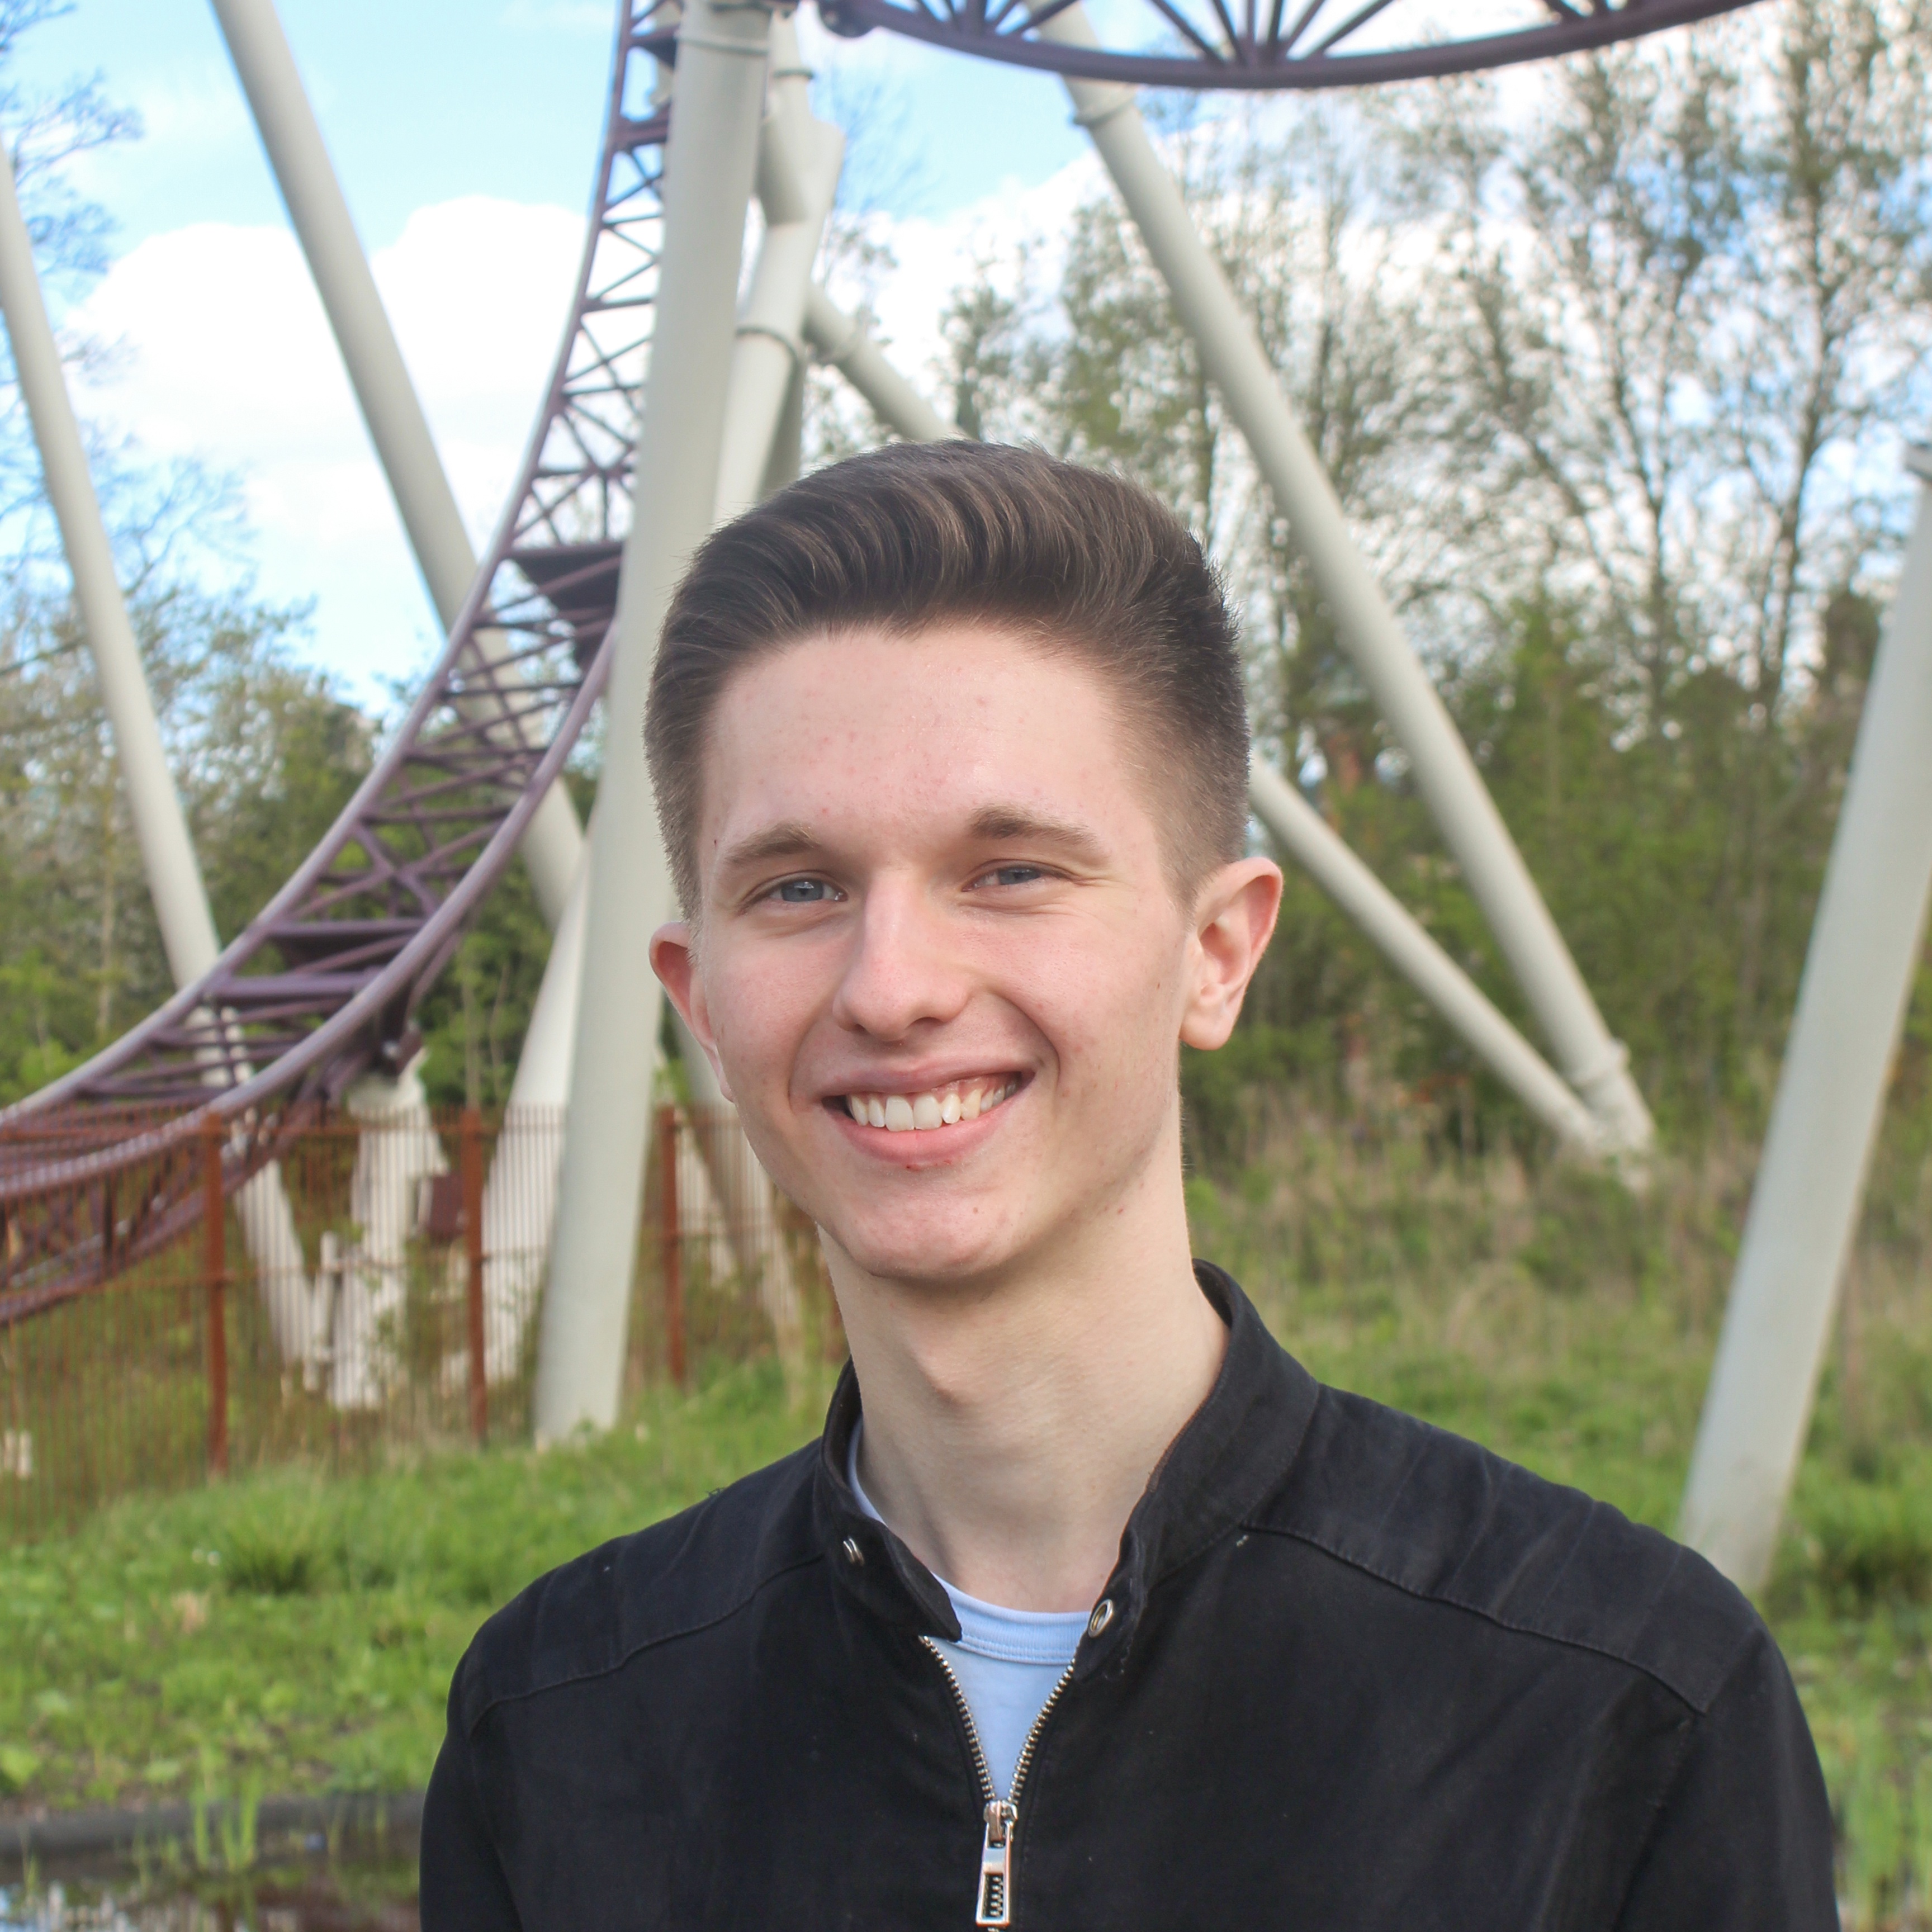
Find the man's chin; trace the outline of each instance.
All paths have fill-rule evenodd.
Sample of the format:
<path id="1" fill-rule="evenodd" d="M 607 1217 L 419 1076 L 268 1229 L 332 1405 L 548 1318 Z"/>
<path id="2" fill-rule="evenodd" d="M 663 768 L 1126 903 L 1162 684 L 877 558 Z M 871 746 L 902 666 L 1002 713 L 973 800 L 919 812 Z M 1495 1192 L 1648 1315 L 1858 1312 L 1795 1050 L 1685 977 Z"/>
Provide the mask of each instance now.
<path id="1" fill-rule="evenodd" d="M 1003 1271 L 1015 1258 L 1014 1244 L 1010 1236 L 990 1239 L 984 1228 L 963 1229 L 941 1226 L 910 1228 L 850 1228 L 825 1231 L 826 1242 L 835 1266 L 841 1258 L 862 1274 L 878 1280 L 932 1289 L 963 1288 Z"/>

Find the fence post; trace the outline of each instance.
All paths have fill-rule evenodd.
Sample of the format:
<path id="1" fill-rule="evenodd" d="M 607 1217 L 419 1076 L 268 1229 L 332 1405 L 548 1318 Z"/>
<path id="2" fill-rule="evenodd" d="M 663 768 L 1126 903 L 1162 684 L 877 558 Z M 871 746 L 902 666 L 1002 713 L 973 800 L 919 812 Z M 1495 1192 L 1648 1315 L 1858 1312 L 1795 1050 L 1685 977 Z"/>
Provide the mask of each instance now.
<path id="1" fill-rule="evenodd" d="M 470 1427 L 479 1447 L 488 1438 L 488 1415 L 485 1330 L 482 1120 L 477 1108 L 465 1107 L 460 1125 L 460 1156 L 463 1223 L 467 1263 L 466 1301 Z"/>
<path id="2" fill-rule="evenodd" d="M 226 1276 L 225 1245 L 226 1208 L 223 1172 L 224 1131 L 222 1122 L 212 1112 L 203 1118 L 202 1128 L 204 1270 L 206 1302 L 208 1418 L 208 1460 L 211 1474 L 225 1476 L 229 1468 L 228 1373 L 225 1313 Z"/>
<path id="3" fill-rule="evenodd" d="M 661 1240 L 667 1361 L 674 1383 L 682 1388 L 686 1380 L 686 1362 L 677 1170 L 677 1125 L 675 1108 L 667 1105 L 658 1110 L 657 1138 L 661 1175 Z"/>

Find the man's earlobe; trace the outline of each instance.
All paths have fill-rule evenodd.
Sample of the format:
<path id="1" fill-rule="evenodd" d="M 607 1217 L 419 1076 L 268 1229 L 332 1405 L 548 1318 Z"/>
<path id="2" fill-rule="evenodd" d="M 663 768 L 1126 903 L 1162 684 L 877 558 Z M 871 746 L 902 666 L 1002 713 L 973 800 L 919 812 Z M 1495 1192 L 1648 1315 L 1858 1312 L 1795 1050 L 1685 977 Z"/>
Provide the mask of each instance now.
<path id="1" fill-rule="evenodd" d="M 693 938 L 688 922 L 680 920 L 662 926 L 653 934 L 649 948 L 650 964 L 681 1016 L 691 1024 L 690 1002 L 695 975 Z"/>
<path id="2" fill-rule="evenodd" d="M 650 948 L 650 962 L 688 1031 L 711 1061 L 726 1098 L 733 1098 L 717 1054 L 700 976 L 697 968 L 694 937 L 687 922 L 676 921 L 659 928 L 652 937 Z"/>
<path id="3" fill-rule="evenodd" d="M 1201 1050 L 1214 1050 L 1225 1044 L 1237 1020 L 1247 988 L 1274 928 L 1284 887 L 1281 869 L 1272 860 L 1256 856 L 1222 867 L 1205 884 L 1197 907 L 1197 922 L 1190 964 L 1194 977 L 1180 1034 L 1184 1042 Z"/>

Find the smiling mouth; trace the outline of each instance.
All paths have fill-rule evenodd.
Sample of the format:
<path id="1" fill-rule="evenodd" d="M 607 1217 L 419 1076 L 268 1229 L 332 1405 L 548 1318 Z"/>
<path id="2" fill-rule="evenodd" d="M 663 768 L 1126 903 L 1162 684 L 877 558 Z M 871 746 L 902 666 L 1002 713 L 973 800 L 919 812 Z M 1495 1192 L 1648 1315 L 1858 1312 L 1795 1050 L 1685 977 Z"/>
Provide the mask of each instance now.
<path id="1" fill-rule="evenodd" d="M 1018 1090 L 1022 1082 L 1018 1076 L 1008 1075 L 959 1081 L 916 1093 L 854 1093 L 830 1098 L 826 1105 L 845 1112 L 857 1124 L 894 1132 L 930 1132 L 974 1120 L 999 1106 Z"/>

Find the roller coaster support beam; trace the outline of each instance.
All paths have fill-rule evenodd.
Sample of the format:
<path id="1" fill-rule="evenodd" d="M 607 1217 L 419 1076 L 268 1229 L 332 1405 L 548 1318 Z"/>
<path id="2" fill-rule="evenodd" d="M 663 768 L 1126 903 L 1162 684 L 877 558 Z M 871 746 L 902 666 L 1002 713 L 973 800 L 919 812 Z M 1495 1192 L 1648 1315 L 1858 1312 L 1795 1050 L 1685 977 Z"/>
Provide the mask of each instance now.
<path id="1" fill-rule="evenodd" d="M 1923 941 L 1932 886 L 1932 449 L 1918 449 L 1911 463 L 1921 482 L 1913 532 L 1868 688 L 1784 1063 L 1691 1463 L 1678 1533 L 1742 1588 L 1756 1590 L 1768 1579 L 1784 1509 L 1803 1448 L 1838 1292 L 1858 1224 L 1868 1167 Z"/>
<path id="2" fill-rule="evenodd" d="M 1442 701 L 1349 534 L 1340 506 L 1232 289 L 1194 228 L 1178 188 L 1156 154 L 1129 87 L 1066 79 L 1076 121 L 1088 130 L 1226 406 L 1238 426 L 1336 618 L 1340 634 L 1383 716 L 1411 758 L 1417 783 L 1553 1048 L 1558 1066 L 1597 1118 L 1606 1151 L 1640 1157 L 1654 1138 L 1652 1120 L 1628 1069 L 1626 1050 L 1611 1036 Z M 1072 44 L 1096 44 L 1083 8 L 1076 3 L 1041 26 L 1042 37 Z"/>
<path id="3" fill-rule="evenodd" d="M 779 16 L 772 26 L 770 108 L 761 126 L 756 183 L 766 230 L 737 326 L 728 395 L 717 508 L 718 521 L 746 508 L 764 490 L 796 473 L 795 416 L 803 368 L 802 322 L 810 274 L 836 193 L 844 144 L 841 130 L 810 116 L 808 82 L 791 21 Z M 741 1249 L 734 1256 L 742 1278 L 756 1281 L 788 1377 L 803 1364 L 800 1298 L 782 1240 L 771 1185 L 755 1162 L 704 1136 L 700 1142 L 711 1184 Z M 509 1098 L 512 1109 L 565 1106 L 582 962 L 585 884 L 581 874 L 564 920 L 558 926 Z M 550 1240 L 556 1178 L 553 1173 L 485 1194 L 486 1227 L 514 1214 L 520 1224 L 485 1245 L 507 1258 L 486 1263 L 486 1294 L 495 1334 L 518 1336 L 536 1296 L 537 1269 L 530 1259 Z M 694 1105 L 706 1113 L 727 1106 L 708 1059 L 680 1024 L 680 1048 Z M 514 1348 L 498 1352 L 505 1375 L 518 1372 Z"/>
<path id="4" fill-rule="evenodd" d="M 885 427 L 905 440 L 931 442 L 962 437 L 964 433 L 941 416 L 894 367 L 858 321 L 841 311 L 826 292 L 814 284 L 808 292 L 804 321 L 806 338 L 826 362 L 839 370 Z"/>
<path id="5" fill-rule="evenodd" d="M 9 164 L 0 188 L 0 292 L 20 384 L 42 458 L 45 480 L 73 578 L 76 600 L 95 664 L 170 969 L 177 985 L 190 984 L 213 964 L 220 948 L 184 816 L 168 767 L 139 651 L 116 574 L 112 550 L 90 476 L 79 426 L 72 411 Z"/>
<path id="6" fill-rule="evenodd" d="M 1250 768 L 1249 795 L 1251 809 L 1279 842 L 1460 1035 L 1533 1114 L 1574 1152 L 1590 1157 L 1601 1151 L 1598 1124 L 1576 1094 L 1312 807 L 1278 772 L 1257 760 Z M 807 332 L 834 365 L 847 369 L 854 343 L 864 343 L 875 376 L 872 392 L 862 391 L 886 424 L 910 440 L 936 441 L 962 434 L 939 416 L 822 291 L 814 287 Z"/>
<path id="7" fill-rule="evenodd" d="M 272 0 L 211 0 L 429 594 L 446 632 L 454 622 L 477 572 L 477 561 Z M 562 916 L 584 842 L 571 800 L 560 785 L 551 788 L 525 833 L 520 848 L 542 911 L 554 929 Z"/>
<path id="8" fill-rule="evenodd" d="M 191 985 L 214 964 L 220 947 L 184 813 L 169 770 L 148 689 L 38 279 L 30 238 L 20 208 L 10 161 L 0 167 L 0 293 L 22 395 L 27 405 L 114 740 L 122 782 L 170 972 L 177 986 Z M 286 1360 L 301 1358 L 310 1342 L 306 1266 L 278 1170 L 272 1167 L 256 1175 L 238 1196 L 237 1207 L 278 1349 Z"/>
<path id="9" fill-rule="evenodd" d="M 796 473 L 796 411 L 801 397 L 806 352 L 802 332 L 812 270 L 836 193 L 844 144 L 842 130 L 811 116 L 808 70 L 802 64 L 794 23 L 781 15 L 771 28 L 770 107 L 760 130 L 755 186 L 766 225 L 758 260 L 737 320 L 720 464 L 716 520 L 721 523 L 749 508 L 767 488 Z M 797 1391 L 805 1360 L 801 1298 L 779 1224 L 775 1189 L 748 1150 L 732 1145 L 740 1130 L 728 1126 L 700 1136 L 701 1153 L 734 1238 L 734 1258 L 742 1278 L 755 1282 L 790 1387 Z M 710 1060 L 680 1021 L 678 1042 L 694 1105 L 715 1120 L 728 1105 Z"/>
<path id="10" fill-rule="evenodd" d="M 811 116 L 808 70 L 801 63 L 795 26 L 788 18 L 772 22 L 770 111 L 761 127 L 756 186 L 766 224 L 758 260 L 739 316 L 734 348 L 716 512 L 720 523 L 752 506 L 764 490 L 784 416 L 804 363 L 803 326 L 812 269 L 836 192 L 844 145 L 842 130 Z"/>
<path id="11" fill-rule="evenodd" d="M 1595 1118 L 1570 1088 L 1319 814 L 1278 772 L 1256 760 L 1251 766 L 1249 788 L 1250 808 L 1280 844 L 1462 1037 L 1534 1117 L 1573 1152 L 1591 1157 L 1600 1152 L 1600 1132 Z"/>
<path id="12" fill-rule="evenodd" d="M 620 1389 L 651 1103 L 651 1075 L 662 1004 L 646 962 L 651 932 L 672 911 L 673 892 L 656 820 L 640 729 L 661 620 L 679 576 L 710 526 L 717 498 L 744 229 L 757 158 L 771 17 L 764 7 L 692 0 L 679 31 L 675 88 L 664 160 L 658 291 L 606 704 L 610 725 L 590 840 L 587 919 L 550 1284 L 542 1312 L 532 1420 L 540 1442 L 614 1421 Z"/>

